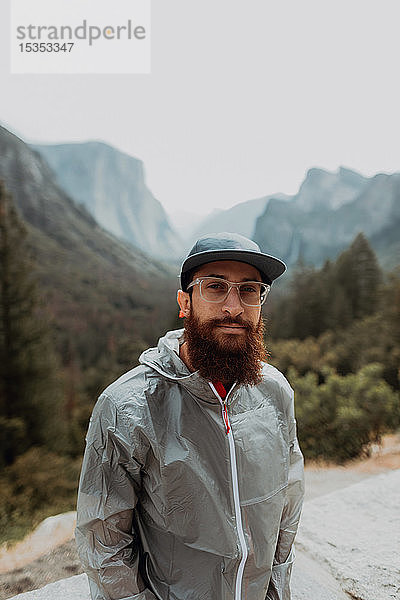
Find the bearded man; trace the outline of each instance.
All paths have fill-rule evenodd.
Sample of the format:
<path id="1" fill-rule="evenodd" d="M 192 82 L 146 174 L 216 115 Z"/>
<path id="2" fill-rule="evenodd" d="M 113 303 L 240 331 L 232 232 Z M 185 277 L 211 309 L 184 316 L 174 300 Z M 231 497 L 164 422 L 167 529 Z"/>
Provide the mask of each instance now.
<path id="1" fill-rule="evenodd" d="M 140 365 L 111 384 L 100 397 L 91 418 L 79 489 L 77 541 L 82 563 L 88 573 L 92 600 L 289 600 L 293 549 L 303 498 L 303 463 L 296 436 L 292 390 L 282 374 L 266 362 L 261 311 L 273 281 L 286 270 L 282 261 L 261 252 L 255 242 L 236 234 L 224 233 L 207 235 L 198 240 L 183 263 L 178 301 L 186 328 L 167 333 L 156 346 L 141 354 Z"/>

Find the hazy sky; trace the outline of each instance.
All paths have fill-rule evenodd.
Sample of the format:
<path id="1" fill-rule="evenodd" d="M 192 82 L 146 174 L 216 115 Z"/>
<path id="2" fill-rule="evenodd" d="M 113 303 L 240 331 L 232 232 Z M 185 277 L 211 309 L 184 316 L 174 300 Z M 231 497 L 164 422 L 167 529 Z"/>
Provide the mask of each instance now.
<path id="1" fill-rule="evenodd" d="M 56 143 L 100 139 L 144 161 L 148 186 L 169 212 L 179 209 L 203 213 L 276 192 L 295 193 L 309 167 L 318 166 L 334 171 L 342 164 L 369 176 L 379 172 L 400 171 L 400 87 L 399 78 L 400 38 L 399 34 L 400 0 L 152 0 L 152 74 L 145 75 L 9 75 L 8 43 L 9 33 L 8 1 L 0 0 L 1 65 L 0 122 L 28 141 Z"/>

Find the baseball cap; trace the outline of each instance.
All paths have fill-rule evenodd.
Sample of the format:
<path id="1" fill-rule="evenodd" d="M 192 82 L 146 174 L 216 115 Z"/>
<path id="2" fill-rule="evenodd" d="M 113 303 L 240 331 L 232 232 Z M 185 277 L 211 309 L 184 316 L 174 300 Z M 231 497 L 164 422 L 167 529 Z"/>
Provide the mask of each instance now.
<path id="1" fill-rule="evenodd" d="M 279 259 L 261 252 L 260 247 L 253 241 L 237 233 L 222 232 L 208 234 L 197 240 L 185 259 L 182 264 L 180 278 L 182 291 L 186 291 L 187 285 L 189 284 L 192 270 L 206 263 L 223 260 L 232 260 L 247 263 L 257 268 L 261 275 L 263 282 L 270 284 L 286 271 L 286 265 Z"/>

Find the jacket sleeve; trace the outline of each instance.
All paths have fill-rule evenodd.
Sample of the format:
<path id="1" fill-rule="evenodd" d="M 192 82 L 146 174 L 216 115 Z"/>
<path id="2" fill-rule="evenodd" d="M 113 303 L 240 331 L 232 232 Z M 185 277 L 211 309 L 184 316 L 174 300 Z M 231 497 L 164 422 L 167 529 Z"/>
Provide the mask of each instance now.
<path id="1" fill-rule="evenodd" d="M 135 445 L 130 438 L 131 430 L 135 430 L 134 423 L 128 423 L 126 415 L 120 413 L 109 398 L 103 394 L 95 406 L 88 431 L 78 493 L 76 539 L 79 556 L 89 579 L 89 584 L 92 600 L 155 600 L 154 594 L 145 587 L 139 572 L 139 537 L 133 526 L 133 512 L 136 505 L 141 485 L 141 461 L 134 458 L 134 453 L 144 457 L 146 443 L 137 436 Z"/>
<path id="2" fill-rule="evenodd" d="M 294 560 L 294 551 L 293 544 L 298 528 L 304 497 L 304 467 L 303 458 L 296 435 L 296 424 L 294 416 L 294 404 L 293 391 L 285 379 L 284 395 L 290 394 L 286 412 L 289 430 L 289 474 L 286 501 L 282 515 L 270 582 L 265 600 L 291 600 L 290 583 L 291 573 Z"/>

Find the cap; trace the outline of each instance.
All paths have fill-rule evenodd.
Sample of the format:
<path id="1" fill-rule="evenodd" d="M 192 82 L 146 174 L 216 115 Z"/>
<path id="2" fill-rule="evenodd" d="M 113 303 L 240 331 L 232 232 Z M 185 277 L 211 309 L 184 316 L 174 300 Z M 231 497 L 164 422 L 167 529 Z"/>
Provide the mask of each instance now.
<path id="1" fill-rule="evenodd" d="M 180 278 L 182 290 L 186 291 L 187 286 L 190 282 L 190 272 L 194 269 L 206 263 L 223 260 L 232 260 L 246 263 L 256 267 L 259 271 L 264 282 L 269 284 L 285 272 L 286 266 L 282 261 L 272 256 L 262 253 L 258 245 L 254 241 L 236 233 L 222 232 L 208 234 L 202 237 L 195 243 L 182 264 Z"/>

